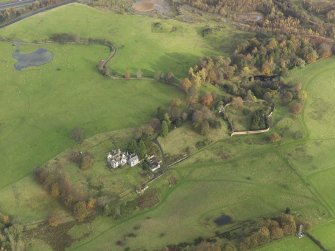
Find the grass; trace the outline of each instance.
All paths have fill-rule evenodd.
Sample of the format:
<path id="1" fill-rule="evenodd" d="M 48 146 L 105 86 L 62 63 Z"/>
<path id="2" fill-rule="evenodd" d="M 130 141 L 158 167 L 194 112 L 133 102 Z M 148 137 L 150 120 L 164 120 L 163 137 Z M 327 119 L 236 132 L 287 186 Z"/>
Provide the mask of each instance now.
<path id="1" fill-rule="evenodd" d="M 165 138 L 160 137 L 159 142 L 163 148 L 164 153 L 172 155 L 176 155 L 187 152 L 187 148 L 189 148 L 194 151 L 196 146 L 196 143 L 205 139 L 206 138 L 202 136 L 192 130 L 191 128 L 187 127 L 183 127 L 172 130 Z"/>
<path id="2" fill-rule="evenodd" d="M 96 66 L 100 59 L 105 58 L 109 52 L 107 48 L 95 45 L 62 45 L 56 44 L 38 45 L 23 43 L 20 48 L 22 52 L 29 53 L 41 47 L 46 49 L 54 54 L 54 59 L 46 65 L 24 69 L 23 71 L 14 71 L 15 60 L 11 57 L 16 48 L 9 43 L 1 42 L 0 47 L 2 54 L 0 65 L 0 106 L 7 108 L 0 111 L 0 160 L 2 164 L 0 182 L 0 189 L 6 189 L 30 174 L 34 167 L 41 165 L 51 158 L 74 144 L 68 137 L 71 129 L 77 126 L 83 127 L 87 137 L 103 132 L 138 126 L 148 121 L 152 114 L 158 106 L 164 106 L 171 97 L 182 95 L 173 87 L 151 81 L 134 81 L 112 80 L 103 77 L 96 71 Z M 151 33 L 151 26 L 157 19 L 141 16 L 121 15 L 102 11 L 78 4 L 73 4 L 42 13 L 9 26 L 1 30 L 1 35 L 11 39 L 29 41 L 46 39 L 54 33 L 77 33 L 82 37 L 105 38 L 116 44 L 119 50 L 110 67 L 121 72 L 129 69 L 133 72 L 138 68 L 151 75 L 156 71 L 173 71 L 177 76 L 181 76 L 203 55 L 213 54 L 217 53 L 208 41 L 198 34 L 198 25 L 191 25 L 171 20 L 161 20 L 160 22 L 177 27 L 176 33 Z M 225 32 L 234 38 L 234 31 L 229 26 Z M 67 25 L 57 25 L 65 21 Z"/>
<path id="3" fill-rule="evenodd" d="M 90 37 L 107 39 L 113 42 L 119 49 L 112 63 L 112 69 L 121 72 L 129 70 L 134 74 L 139 68 L 146 74 L 152 74 L 157 71 L 172 71 L 177 77 L 183 77 L 190 67 L 198 61 L 199 57 L 206 55 L 212 55 L 218 53 L 210 43 L 213 40 L 204 38 L 198 33 L 199 25 L 187 24 L 172 20 L 161 20 L 143 16 L 115 14 L 98 10 L 79 4 L 71 4 L 35 16 L 7 27 L 2 30 L 2 35 L 12 38 L 17 38 L 27 40 L 37 40 L 46 39 L 54 33 L 59 33 L 63 32 L 79 34 L 82 37 L 86 38 Z M 178 28 L 175 32 L 163 33 L 158 33 L 152 32 L 152 23 L 159 22 L 166 26 L 173 26 Z M 237 32 L 227 25 L 227 27 L 221 35 L 229 39 L 233 39 L 237 33 L 240 39 L 242 39 L 242 32 Z M 66 26 L 58 24 L 66 22 Z M 230 52 L 227 48 L 224 52 Z"/>
<path id="4" fill-rule="evenodd" d="M 335 209 L 335 202 L 331 191 L 334 191 L 335 186 L 332 178 L 335 170 L 333 153 L 335 149 L 334 128 L 333 126 L 335 119 L 333 115 L 334 111 L 333 99 L 335 58 L 320 61 L 303 69 L 292 71 L 288 79 L 302 82 L 307 91 L 308 95 L 304 113 L 301 120 L 307 132 L 307 136 L 300 143 L 298 142 L 293 146 L 288 147 L 283 150 L 283 154 L 287 157 L 292 166 L 309 185 L 325 207 L 332 216 L 329 223 L 325 223 L 312 228 L 311 232 L 324 246 L 330 250 L 335 249 L 334 237 L 334 226 L 333 222 Z M 283 245 L 288 247 L 292 246 L 292 250 L 300 247 L 300 242 L 289 239 L 277 242 L 260 250 L 279 250 Z M 312 247 L 305 246 L 302 250 L 317 250 L 317 248 L 312 249 Z M 322 217 L 327 212 L 320 212 Z"/>
<path id="5" fill-rule="evenodd" d="M 320 250 L 311 240 L 307 238 L 299 239 L 295 237 L 289 237 L 279 241 L 276 241 L 270 244 L 256 250 L 263 251 L 282 251 L 297 250 L 312 251 L 316 251 Z"/>
<path id="6" fill-rule="evenodd" d="M 89 225 L 77 225 L 68 233 L 75 238 L 85 237 L 71 246 L 69 250 L 123 250 L 127 247 L 135 248 L 158 249 L 165 245 L 186 241 L 192 241 L 199 236 L 205 237 L 214 235 L 215 231 L 223 231 L 243 221 L 259 217 L 277 215 L 287 207 L 314 223 L 326 223 L 334 217 L 334 202 L 332 198 L 333 183 L 327 177 L 333 175 L 332 158 L 334 123 L 332 100 L 335 59 L 329 59 L 292 72 L 289 79 L 297 79 L 302 82 L 309 95 L 304 115 L 300 117 L 289 117 L 284 109 L 275 112 L 273 130 L 285 132 L 289 127 L 292 132 L 303 131 L 302 137 L 296 140 L 284 140 L 280 143 L 270 144 L 267 139 L 268 134 L 263 135 L 227 138 L 225 127 L 212 137 L 213 143 L 194 153 L 190 158 L 175 167 L 150 187 L 159 189 L 161 196 L 160 204 L 151 209 L 137 213 L 126 219 L 116 221 L 106 217 L 98 217 Z M 1 210 L 14 215 L 20 215 L 23 222 L 40 219 L 49 214 L 50 208 L 57 207 L 57 203 L 51 200 L 33 183 L 30 175 L 33 168 L 44 163 L 66 149 L 75 146 L 68 136 L 74 126 L 84 127 L 87 137 L 104 132 L 139 126 L 148 121 L 157 106 L 163 106 L 173 97 L 181 95 L 175 88 L 152 81 L 128 81 L 105 79 L 96 72 L 96 63 L 108 54 L 107 48 L 94 45 L 89 46 L 48 44 L 43 46 L 23 45 L 21 50 L 28 52 L 40 47 L 46 48 L 54 54 L 54 60 L 45 65 L 16 72 L 13 66 L 15 62 L 11 55 L 15 49 L 11 44 L 2 42 L 0 48 L 2 56 L 0 63 L 0 106 L 7 108 L 0 111 L 0 160 L 2 164 L 0 182 Z M 101 11 L 77 4 L 73 4 L 31 17 L 1 30 L 3 36 L 30 41 L 45 39 L 55 32 L 76 32 L 82 37 L 105 38 L 114 42 L 119 49 L 111 64 L 112 69 L 121 72 L 128 69 L 134 72 L 139 68 L 147 74 L 152 74 L 156 71 L 172 71 L 181 78 L 200 56 L 219 53 L 213 44 L 217 38 L 204 38 L 199 34 L 202 24 L 186 24 L 171 20 L 160 20 L 164 25 L 178 27 L 175 33 L 151 33 L 151 26 L 157 19 L 141 16 L 130 16 Z M 103 153 L 109 148 L 109 141 L 92 149 L 97 156 L 97 163 L 87 174 L 103 177 L 110 184 L 119 180 L 127 180 L 129 184 L 109 187 L 109 192 L 121 192 L 130 187 L 137 178 L 135 168 L 118 178 L 106 172 Z M 174 130 L 166 139 L 160 139 L 164 150 L 172 155 L 187 147 L 193 146 L 199 138 L 184 128 Z M 304 240 L 298 244 L 293 238 L 273 243 L 273 251 L 286 245 L 309 250 L 311 244 Z M 232 215 L 234 224 L 223 227 L 214 226 L 213 220 L 221 214 Z M 221 35 L 226 34 L 227 43 L 240 37 L 228 25 Z M 321 227 L 312 230 L 323 241 L 331 240 L 324 232 L 332 231 Z M 168 176 L 176 176 L 177 186 L 169 187 Z M 15 188 L 22 188 L 20 203 L 15 200 Z M 35 250 L 44 243 L 34 242 Z M 127 237 L 130 233 L 135 233 L 136 237 Z M 230 49 L 224 49 L 220 52 L 228 53 Z M 121 239 L 124 246 L 116 244 Z M 27 201 L 31 194 L 33 201 Z M 98 142 L 102 139 L 90 138 Z M 74 177 L 77 171 L 71 171 Z"/>
<path id="7" fill-rule="evenodd" d="M 335 225 L 333 221 L 316 227 L 314 228 L 312 232 L 313 236 L 314 236 L 318 239 L 321 240 L 322 244 L 329 250 L 334 250 L 335 248 L 335 241 L 334 239 Z"/>
<path id="8" fill-rule="evenodd" d="M 267 106 L 263 103 L 255 102 L 251 102 L 253 103 L 244 103 L 243 107 L 239 108 L 235 108 L 231 106 L 226 107 L 226 116 L 227 116 L 229 120 L 231 120 L 234 126 L 234 131 L 245 131 L 252 130 L 251 126 L 252 124 L 252 119 L 255 112 L 260 109 L 266 110 Z"/>
<path id="9" fill-rule="evenodd" d="M 106 54 L 106 48 L 98 46 L 48 45 L 44 47 L 53 52 L 55 56 L 53 61 L 43 66 L 36 68 L 31 68 L 18 72 L 14 70 L 11 54 L 15 48 L 7 43 L 0 43 L 0 50 L 4 52 L 0 66 L 0 72 L 3 77 L 0 82 L 1 94 L 0 105 L 7 108 L 0 111 L 0 149 L 2 153 L 0 160 L 2 164 L 0 182 L 0 193 L 7 193 L 8 200 L 1 200 L 0 208 L 9 214 L 27 216 L 23 221 L 43 218 L 51 210 L 44 206 L 36 206 L 33 199 L 29 208 L 38 208 L 42 210 L 33 210 L 34 216 L 30 215 L 31 211 L 24 213 L 22 208 L 16 207 L 12 196 L 5 191 L 9 191 L 15 186 L 21 187 L 25 182 L 25 177 L 31 174 L 34 167 L 42 164 L 67 148 L 74 145 L 73 141 L 69 139 L 69 134 L 72 129 L 77 126 L 84 128 L 87 137 L 102 132 L 137 126 L 148 121 L 157 106 L 166 105 L 172 96 L 179 96 L 178 92 L 172 87 L 151 81 L 139 81 L 135 82 L 110 80 L 102 77 L 95 71 L 95 63 Z M 26 188 L 34 195 L 34 182 Z M 32 50 L 35 46 L 29 46 Z"/>
<path id="10" fill-rule="evenodd" d="M 285 140 L 280 144 L 265 144 L 267 137 L 263 135 L 231 138 L 224 138 L 220 141 L 196 153 L 189 159 L 174 168 L 174 172 L 178 175 L 178 185 L 172 189 L 164 188 L 163 181 L 157 185 L 162 191 L 163 199 L 159 206 L 146 213 L 136 216 L 116 225 L 107 227 L 101 234 L 93 235 L 85 241 L 74 245 L 71 250 L 89 250 L 94 247 L 103 250 L 108 247 L 113 247 L 113 250 L 121 250 L 127 247 L 134 248 L 145 247 L 151 250 L 168 244 L 186 241 L 190 241 L 199 236 L 205 237 L 213 235 L 215 231 L 224 229 L 229 227 L 219 228 L 213 224 L 213 219 L 221 214 L 227 214 L 233 217 L 235 223 L 261 216 L 280 214 L 287 206 L 314 224 L 323 223 L 318 227 L 313 228 L 311 232 L 321 240 L 330 250 L 334 247 L 332 242 L 333 230 L 332 224 L 322 225 L 333 218 L 334 204 L 331 193 L 334 189 L 332 179 L 334 170 L 332 165 L 333 161 L 332 153 L 334 148 L 334 142 L 332 138 L 332 118 L 330 105 L 319 123 L 313 123 L 311 111 L 324 106 L 314 106 L 315 100 L 326 100 L 331 101 L 327 84 L 332 86 L 330 79 L 335 63 L 335 59 L 321 61 L 302 70 L 296 70 L 291 73 L 290 79 L 298 78 L 307 90 L 309 96 L 304 115 L 300 118 L 275 115 L 273 130 L 281 132 L 288 128 L 294 132 L 300 129 L 303 133 L 303 137 L 296 140 Z M 300 240 L 292 237 L 268 245 L 259 250 L 317 250 L 316 246 L 306 238 Z M 184 129 L 178 129 L 160 142 L 169 152 L 173 152 L 173 141 L 178 149 L 193 144 L 183 132 Z M 137 224 L 141 224 L 145 231 L 140 231 L 134 239 L 127 239 L 122 247 L 114 244 Z M 279 110 L 279 114 L 285 114 L 285 111 Z M 178 222 L 178 231 L 174 228 Z M 326 135 L 327 127 L 330 132 Z"/>

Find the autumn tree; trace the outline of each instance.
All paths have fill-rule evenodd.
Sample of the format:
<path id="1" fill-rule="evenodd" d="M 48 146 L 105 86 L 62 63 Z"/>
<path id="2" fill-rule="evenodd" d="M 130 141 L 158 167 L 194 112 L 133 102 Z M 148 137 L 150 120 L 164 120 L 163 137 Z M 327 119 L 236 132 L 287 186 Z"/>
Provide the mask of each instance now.
<path id="1" fill-rule="evenodd" d="M 279 221 L 280 224 L 283 230 L 284 235 L 292 235 L 296 233 L 296 225 L 295 220 L 293 216 L 289 214 L 284 214 L 280 216 Z"/>
<path id="2" fill-rule="evenodd" d="M 313 63 L 318 59 L 318 55 L 316 51 L 311 47 L 307 47 L 303 49 L 303 54 L 305 61 L 309 64 Z"/>
<path id="3" fill-rule="evenodd" d="M 55 197 L 55 198 L 59 197 L 61 193 L 60 188 L 58 182 L 55 182 L 51 184 L 50 192 L 51 196 Z"/>
<path id="4" fill-rule="evenodd" d="M 318 53 L 321 58 L 327 58 L 332 56 L 332 46 L 330 44 L 326 43 L 321 43 L 318 50 Z"/>
<path id="5" fill-rule="evenodd" d="M 74 217 L 80 222 L 82 222 L 89 214 L 89 212 L 86 206 L 86 202 L 84 201 L 80 201 L 76 203 L 73 208 Z"/>
<path id="6" fill-rule="evenodd" d="M 191 80 L 190 82 L 189 78 L 185 78 L 181 80 L 180 86 L 182 90 L 186 93 L 188 93 L 188 92 L 192 85 Z"/>
<path id="7" fill-rule="evenodd" d="M 272 61 L 267 61 L 262 65 L 262 69 L 261 69 L 263 74 L 269 76 L 273 74 L 274 66 Z"/>
<path id="8" fill-rule="evenodd" d="M 212 95 L 208 93 L 209 94 L 205 94 L 202 98 L 202 104 L 208 107 L 211 107 L 213 102 L 213 97 Z"/>
<path id="9" fill-rule="evenodd" d="M 48 220 L 48 225 L 52 227 L 56 227 L 60 224 L 63 222 L 61 221 L 63 221 L 61 212 L 59 210 L 55 210 L 49 215 Z"/>
<path id="10" fill-rule="evenodd" d="M 231 100 L 231 104 L 235 109 L 239 109 L 243 107 L 243 99 L 240 97 L 233 97 L 232 102 Z"/>
<path id="11" fill-rule="evenodd" d="M 298 115 L 302 113 L 303 109 L 303 107 L 304 107 L 302 103 L 294 102 L 296 103 L 291 104 L 290 107 L 291 112 L 295 115 Z"/>
<path id="12" fill-rule="evenodd" d="M 269 137 L 269 140 L 273 143 L 282 141 L 281 140 L 281 136 L 277 133 L 272 133 Z"/>
<path id="13" fill-rule="evenodd" d="M 130 71 L 128 70 L 126 70 L 124 74 L 124 78 L 126 79 L 130 79 L 131 77 Z"/>
<path id="14" fill-rule="evenodd" d="M 9 224 L 10 222 L 10 217 L 7 215 L 1 214 L 0 212 L 0 223 L 4 224 L 5 225 Z"/>
<path id="15" fill-rule="evenodd" d="M 93 198 L 90 198 L 87 202 L 86 206 L 88 210 L 91 210 L 92 211 L 96 209 L 97 203 L 97 199 Z"/>

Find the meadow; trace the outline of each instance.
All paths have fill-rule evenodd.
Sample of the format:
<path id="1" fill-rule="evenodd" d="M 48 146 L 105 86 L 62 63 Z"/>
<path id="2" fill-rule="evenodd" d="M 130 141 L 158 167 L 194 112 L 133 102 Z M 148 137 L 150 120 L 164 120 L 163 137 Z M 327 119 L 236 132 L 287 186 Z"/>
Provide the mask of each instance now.
<path id="1" fill-rule="evenodd" d="M 177 27 L 175 33 L 152 33 L 151 26 L 157 19 L 141 16 L 121 15 L 98 10 L 79 4 L 70 4 L 29 18 L 1 30 L 0 35 L 11 40 L 20 41 L 20 52 L 30 53 L 40 48 L 48 49 L 53 55 L 53 60 L 44 65 L 16 71 L 14 67 L 16 60 L 12 57 L 17 47 L 8 42 L 0 42 L 1 57 L 0 62 L 0 104 L 2 108 L 0 112 L 0 160 L 2 164 L 0 182 L 0 211 L 13 217 L 24 224 L 45 219 L 53 209 L 59 208 L 59 204 L 34 183 L 32 171 L 66 149 L 73 147 L 75 143 L 69 138 L 70 131 L 75 127 L 82 127 L 87 138 L 100 133 L 141 126 L 148 121 L 158 106 L 165 106 L 170 99 L 182 95 L 175 87 L 148 80 L 126 81 L 105 78 L 98 73 L 96 66 L 100 59 L 106 58 L 109 52 L 108 48 L 101 45 L 37 44 L 33 41 L 47 40 L 53 33 L 75 33 L 84 38 L 104 38 L 113 42 L 118 48 L 118 52 L 109 67 L 121 73 L 129 69 L 133 74 L 138 68 L 151 75 L 158 71 L 173 71 L 177 77 L 181 77 L 201 56 L 219 53 L 208 39 L 202 37 L 199 32 L 202 25 L 190 25 L 170 20 L 161 21 Z M 228 25 L 225 34 L 230 39 L 234 38 L 235 32 Z M 66 21 L 66 25 L 58 24 Z M 33 244 L 38 245 L 38 241 Z"/>
<path id="2" fill-rule="evenodd" d="M 288 125 L 294 125 L 294 130 L 300 129 L 303 133 L 303 137 L 297 140 L 285 140 L 280 144 L 267 144 L 265 135 L 253 136 L 248 136 L 241 138 L 225 138 L 204 148 L 170 171 L 179 179 L 177 185 L 172 188 L 166 188 L 166 181 L 161 180 L 156 186 L 162 190 L 162 202 L 155 208 L 119 224 L 115 227 L 108 227 L 100 234 L 74 245 L 71 250 L 89 250 L 94 247 L 103 250 L 110 246 L 114 250 L 122 250 L 126 247 L 134 248 L 143 247 L 154 249 L 164 245 L 186 241 L 192 242 L 197 236 L 211 236 L 217 231 L 228 229 L 233 226 L 218 227 L 212 221 L 221 214 L 229 215 L 234 219 L 233 227 L 246 220 L 264 216 L 269 216 L 278 214 L 288 207 L 295 213 L 302 216 L 315 226 L 309 231 L 315 236 L 327 247 L 331 250 L 334 246 L 332 237 L 333 227 L 332 221 L 334 216 L 333 209 L 334 201 L 331 194 L 334 188 L 332 180 L 333 175 L 332 154 L 334 147 L 334 142 L 331 135 L 332 125 L 331 106 L 324 107 L 315 105 L 327 102 L 331 102 L 329 89 L 333 88 L 331 77 L 335 66 L 335 59 L 329 59 L 317 63 L 306 68 L 292 71 L 288 80 L 297 79 L 301 82 L 309 94 L 304 113 L 301 117 L 296 118 L 289 116 L 280 118 L 275 116 L 273 130 L 280 131 Z M 263 247 L 259 250 L 318 250 L 317 246 L 306 238 L 299 240 L 295 237 L 290 237 Z M 144 230 L 137 233 L 135 238 L 125 238 L 126 234 L 138 223 Z M 188 135 L 183 140 L 178 131 L 170 135 L 180 141 L 177 145 L 183 148 L 187 147 L 184 142 Z M 160 141 L 167 151 L 172 152 L 172 141 L 165 139 Z M 319 121 L 315 121 L 315 113 L 318 109 L 325 110 L 324 115 Z M 118 240 L 123 240 L 123 246 L 117 246 Z"/>
<path id="3" fill-rule="evenodd" d="M 335 59 L 328 59 L 302 69 L 292 71 L 288 80 L 299 80 L 309 94 L 304 114 L 298 117 L 290 116 L 283 108 L 275 112 L 273 120 L 273 130 L 284 133 L 282 143 L 268 143 L 269 134 L 231 138 L 227 136 L 225 127 L 211 137 L 211 143 L 200 150 L 193 147 L 205 138 L 190 132 L 190 128 L 178 128 L 164 139 L 158 139 L 166 153 L 175 154 L 193 146 L 192 156 L 186 160 L 170 169 L 167 174 L 151 185 L 160 191 L 160 203 L 154 208 L 139 212 L 126 219 L 114 220 L 108 217 L 99 216 L 91 222 L 75 226 L 68 232 L 72 237 L 85 236 L 72 244 L 69 250 L 118 250 L 144 248 L 151 250 L 160 248 L 165 245 L 192 241 L 199 236 L 210 237 L 217 231 L 225 231 L 237 226 L 241 223 L 258 217 L 278 215 L 288 207 L 295 213 L 300 214 L 312 223 L 321 225 L 311 230 L 326 246 L 333 247 L 330 236 L 324 234 L 334 227 L 329 221 L 333 220 L 335 205 L 331 192 L 334 188 L 331 177 L 334 173 L 332 153 L 335 146 L 332 126 L 334 122 L 332 100 Z M 76 145 L 69 137 L 70 130 L 78 126 L 84 128 L 87 138 L 94 139 L 94 135 L 142 125 L 147 122 L 157 107 L 166 105 L 172 97 L 183 97 L 175 87 L 148 80 L 127 81 L 104 78 L 96 69 L 96 64 L 108 55 L 108 48 L 97 45 L 74 45 L 21 43 L 21 51 L 31 52 L 42 47 L 52 52 L 55 58 L 47 64 L 18 71 L 14 69 L 15 60 L 11 57 L 16 48 L 7 42 L 0 42 L 0 108 L 0 160 L 2 164 L 0 180 L 0 211 L 16 216 L 24 223 L 43 219 L 59 204 L 34 183 L 31 170 Z M 178 78 L 185 76 L 188 70 L 202 55 L 230 54 L 229 46 L 218 49 L 214 43 L 218 38 L 203 38 L 200 31 L 204 24 L 187 24 L 171 20 L 160 20 L 143 16 L 120 15 L 77 4 L 71 4 L 32 17 L 1 30 L 0 35 L 15 40 L 31 41 L 48 39 L 54 33 L 75 33 L 84 38 L 104 38 L 113 42 L 118 47 L 118 52 L 110 64 L 111 69 L 121 73 L 129 70 L 134 74 L 138 68 L 150 76 L 159 71 L 173 71 Z M 261 250 L 280 250 L 283 246 L 308 250 L 316 250 L 314 246 L 305 239 L 297 244 L 296 238 L 288 238 L 265 247 Z M 103 155 L 109 145 L 101 145 L 91 149 L 98 157 L 95 167 L 89 172 L 93 175 L 107 175 Z M 241 33 L 228 25 L 219 36 L 228 45 L 238 38 L 242 39 Z M 177 28 L 176 32 L 152 33 L 152 23 L 158 21 Z M 214 219 L 223 214 L 230 215 L 233 220 L 232 224 L 220 227 L 214 224 Z M 40 240 L 33 240 L 31 250 L 47 250 L 46 244 Z M 137 179 L 137 173 L 133 171 L 124 176 L 130 183 Z M 170 176 L 176 177 L 177 184 L 171 188 L 167 183 Z M 302 136 L 295 141 L 292 135 L 297 131 L 302 131 Z M 119 191 L 130 189 L 129 184 Z M 112 182 L 122 179 L 111 177 Z M 129 233 L 135 233 L 135 237 L 129 237 Z"/>

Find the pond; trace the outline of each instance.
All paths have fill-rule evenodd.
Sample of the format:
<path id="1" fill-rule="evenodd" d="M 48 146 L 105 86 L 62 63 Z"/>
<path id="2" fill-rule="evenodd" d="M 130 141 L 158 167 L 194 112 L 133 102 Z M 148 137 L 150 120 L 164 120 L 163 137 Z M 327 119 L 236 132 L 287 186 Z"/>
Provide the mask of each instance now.
<path id="1" fill-rule="evenodd" d="M 18 62 L 14 65 L 15 69 L 19 71 L 25 68 L 35 66 L 39 66 L 45 64 L 49 62 L 53 59 L 53 54 L 49 51 L 43 48 L 40 48 L 35 51 L 31 53 L 28 53 L 24 54 L 17 50 L 13 53 L 13 59 L 14 57 L 17 61 Z"/>
<path id="2" fill-rule="evenodd" d="M 215 219 L 214 222 L 216 225 L 221 226 L 222 226 L 232 223 L 232 217 L 231 217 L 227 215 L 221 215 L 221 216 Z"/>

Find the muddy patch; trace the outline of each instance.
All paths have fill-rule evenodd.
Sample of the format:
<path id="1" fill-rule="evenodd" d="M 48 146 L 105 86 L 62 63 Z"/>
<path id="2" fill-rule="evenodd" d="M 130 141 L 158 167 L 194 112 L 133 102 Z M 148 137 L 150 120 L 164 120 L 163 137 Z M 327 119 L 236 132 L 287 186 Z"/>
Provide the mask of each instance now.
<path id="1" fill-rule="evenodd" d="M 221 215 L 221 216 L 215 219 L 214 222 L 217 226 L 222 226 L 232 223 L 232 217 L 231 217 L 227 215 Z"/>
<path id="2" fill-rule="evenodd" d="M 134 10 L 141 12 L 147 12 L 152 11 L 156 8 L 154 8 L 154 3 L 147 1 L 141 1 L 139 2 L 135 2 L 133 6 Z"/>
<path id="3" fill-rule="evenodd" d="M 27 54 L 22 53 L 17 49 L 13 54 L 13 58 L 17 60 L 17 63 L 14 65 L 15 69 L 19 71 L 25 68 L 36 66 L 39 66 L 45 64 L 49 62 L 53 59 L 53 54 L 49 51 L 43 48 L 40 48 L 35 51 L 31 53 L 25 53 Z"/>
<path id="4" fill-rule="evenodd" d="M 133 5 L 133 9 L 138 12 L 142 12 L 143 13 L 155 11 L 160 14 L 165 15 L 169 14 L 171 11 L 169 4 L 163 0 L 137 0 Z"/>

